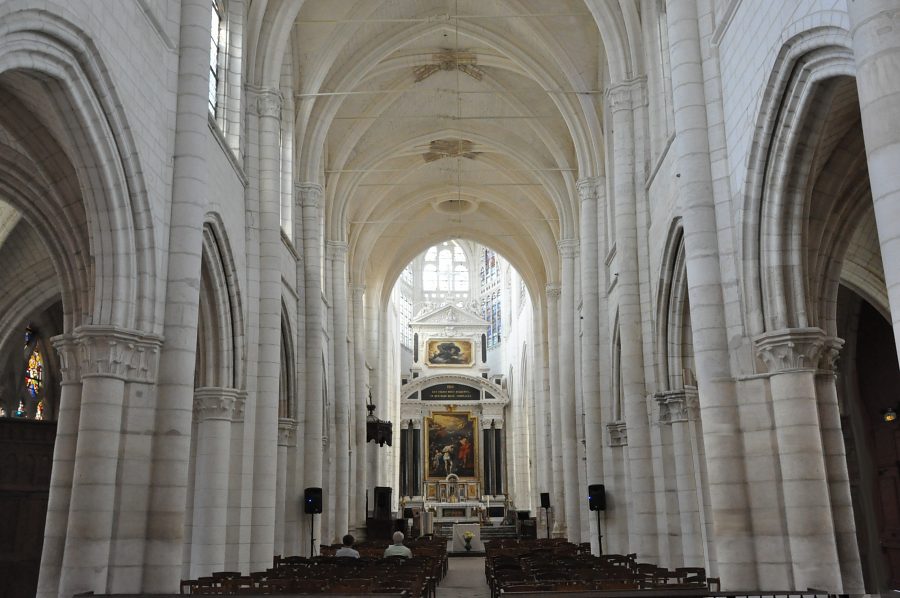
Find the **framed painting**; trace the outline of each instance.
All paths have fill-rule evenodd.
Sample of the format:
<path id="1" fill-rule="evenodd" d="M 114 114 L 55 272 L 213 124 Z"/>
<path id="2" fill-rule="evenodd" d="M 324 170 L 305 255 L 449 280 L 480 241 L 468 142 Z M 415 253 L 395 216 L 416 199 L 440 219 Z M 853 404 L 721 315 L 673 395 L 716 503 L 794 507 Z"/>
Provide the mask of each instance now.
<path id="1" fill-rule="evenodd" d="M 428 339 L 426 346 L 426 365 L 433 367 L 468 367 L 472 366 L 474 362 L 473 355 L 473 343 L 469 340 L 437 339 Z"/>
<path id="2" fill-rule="evenodd" d="M 478 500 L 478 486 L 476 482 L 473 482 L 468 485 L 468 500 Z"/>
<path id="3" fill-rule="evenodd" d="M 477 419 L 468 412 L 434 412 L 425 419 L 425 449 L 427 457 L 426 462 L 426 478 L 445 478 L 452 473 L 461 478 L 477 478 Z"/>

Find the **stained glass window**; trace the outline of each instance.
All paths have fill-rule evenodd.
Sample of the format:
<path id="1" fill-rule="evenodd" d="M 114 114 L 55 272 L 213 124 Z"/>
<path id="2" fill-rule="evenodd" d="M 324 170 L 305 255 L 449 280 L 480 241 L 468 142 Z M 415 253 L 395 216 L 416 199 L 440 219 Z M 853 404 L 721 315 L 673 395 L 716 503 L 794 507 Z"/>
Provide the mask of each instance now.
<path id="1" fill-rule="evenodd" d="M 469 294 L 469 271 L 465 252 L 456 241 L 447 241 L 427 249 L 424 257 L 423 274 L 423 289 L 426 294 L 426 299 L 433 301 L 445 301 L 453 303 L 466 299 Z"/>
<path id="2" fill-rule="evenodd" d="M 32 398 L 36 398 L 42 389 L 43 381 L 43 359 L 39 350 L 35 347 L 30 356 L 26 367 L 25 378 L 25 388 Z"/>

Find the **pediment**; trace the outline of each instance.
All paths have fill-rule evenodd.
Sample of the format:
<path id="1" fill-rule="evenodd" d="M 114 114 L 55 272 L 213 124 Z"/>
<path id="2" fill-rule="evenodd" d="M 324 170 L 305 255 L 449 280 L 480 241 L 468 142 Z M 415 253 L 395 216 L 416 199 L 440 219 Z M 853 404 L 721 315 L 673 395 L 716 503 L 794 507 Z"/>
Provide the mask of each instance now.
<path id="1" fill-rule="evenodd" d="M 489 322 L 471 312 L 464 310 L 453 305 L 444 305 L 433 310 L 424 312 L 412 320 L 411 325 L 418 328 L 437 327 L 474 327 L 485 328 L 489 326 Z"/>

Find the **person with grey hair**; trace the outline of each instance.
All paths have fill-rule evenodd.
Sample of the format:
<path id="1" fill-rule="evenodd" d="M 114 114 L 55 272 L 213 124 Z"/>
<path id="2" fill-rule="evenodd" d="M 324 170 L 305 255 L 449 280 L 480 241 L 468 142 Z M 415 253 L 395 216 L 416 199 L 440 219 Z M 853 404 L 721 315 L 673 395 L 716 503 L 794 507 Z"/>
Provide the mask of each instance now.
<path id="1" fill-rule="evenodd" d="M 402 532 L 398 531 L 393 534 L 393 544 L 387 547 L 383 555 L 385 557 L 393 557 L 412 558 L 412 553 L 410 549 L 403 544 L 404 536 Z"/>

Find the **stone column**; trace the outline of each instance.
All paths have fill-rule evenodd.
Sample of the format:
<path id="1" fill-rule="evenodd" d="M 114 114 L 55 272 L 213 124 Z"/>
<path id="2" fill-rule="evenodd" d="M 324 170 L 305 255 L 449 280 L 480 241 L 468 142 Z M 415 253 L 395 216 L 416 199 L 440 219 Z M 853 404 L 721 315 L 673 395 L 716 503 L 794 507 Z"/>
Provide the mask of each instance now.
<path id="1" fill-rule="evenodd" d="M 549 367 L 549 390 L 548 409 L 550 417 L 552 449 L 550 467 L 552 474 L 551 505 L 553 537 L 566 537 L 563 464 L 560 387 L 559 317 L 560 311 L 559 303 L 561 292 L 560 286 L 548 284 L 546 288 L 548 316 L 547 348 Z"/>
<path id="2" fill-rule="evenodd" d="M 884 269 L 895 339 L 900 356 L 900 268 L 892 266 L 900 261 L 900 172 L 897 167 L 900 162 L 900 129 L 885 124 L 900 122 L 900 17 L 900 5 L 894 0 L 849 0 L 848 5 L 853 49 L 857 68 L 857 83 L 861 116 L 868 163 L 868 172 Z"/>
<path id="3" fill-rule="evenodd" d="M 292 448 L 296 446 L 296 435 L 297 425 L 296 421 L 290 418 L 279 418 L 278 425 L 277 479 L 276 492 L 276 508 L 274 554 L 295 554 L 287 552 L 286 541 L 286 535 L 288 518 L 287 488 L 292 480 L 290 464 Z M 295 516 L 292 524 L 297 525 Z"/>
<path id="4" fill-rule="evenodd" d="M 61 389 L 58 409 L 57 432 L 55 443 L 44 537 L 37 594 L 41 598 L 56 598 L 58 594 L 60 574 L 63 560 L 73 480 L 82 391 L 80 360 L 75 334 L 67 334 L 54 337 L 52 342 L 58 353 L 61 378 Z"/>
<path id="5" fill-rule="evenodd" d="M 581 494 L 578 490 L 579 484 L 576 445 L 576 413 L 574 347 L 575 260 L 577 251 L 577 240 L 561 240 L 558 244 L 561 260 L 561 296 L 559 308 L 558 350 L 559 368 L 559 388 L 558 407 L 555 415 L 560 419 L 563 479 L 563 495 L 565 502 L 565 527 L 568 540 L 574 543 L 580 542 L 580 512 Z"/>
<path id="6" fill-rule="evenodd" d="M 355 448 L 356 454 L 353 489 L 351 496 L 354 501 L 352 525 L 357 531 L 357 536 L 365 529 L 366 509 L 366 491 L 369 481 L 366 434 L 366 425 L 367 373 L 364 347 L 366 342 L 365 331 L 365 315 L 364 306 L 365 286 L 357 285 L 352 287 L 353 327 L 354 370 L 352 373 L 355 378 L 355 395 L 350 398 L 356 412 L 355 425 Z"/>
<path id="7" fill-rule="evenodd" d="M 840 593 L 842 587 L 827 479 L 814 378 L 824 346 L 825 335 L 819 328 L 800 328 L 769 332 L 754 338 L 758 354 L 768 367 L 782 481 L 784 507 L 794 584 L 795 588 L 817 587 Z"/>
<path id="8" fill-rule="evenodd" d="M 228 388 L 197 388 L 194 397 L 194 419 L 197 423 L 196 457 L 194 470 L 193 531 L 191 546 L 190 577 L 209 576 L 214 571 L 224 570 L 225 556 L 230 465 L 231 425 L 238 392 Z"/>
<path id="9" fill-rule="evenodd" d="M 700 496 L 698 492 L 698 473 L 694 466 L 696 455 L 694 438 L 696 434 L 694 423 L 698 417 L 697 396 L 682 389 L 657 394 L 660 424 L 672 426 L 672 445 L 679 516 L 683 566 L 699 566 L 706 561 L 703 547 L 705 543 L 701 520 Z"/>
<path id="10" fill-rule="evenodd" d="M 598 201 L 603 178 L 580 179 L 577 186 L 581 202 L 580 227 L 580 251 L 582 311 L 581 362 L 581 385 L 584 405 L 587 484 L 595 484 L 603 481 L 601 396 L 598 363 L 600 353 L 599 320 L 600 267 L 598 263 L 598 241 L 597 234 Z M 588 516 L 592 554 L 598 554 L 598 534 L 596 517 Z"/>
<path id="11" fill-rule="evenodd" d="M 332 283 L 334 346 L 334 392 L 335 464 L 334 474 L 335 488 L 335 519 L 334 536 L 337 541 L 348 533 L 350 505 L 350 399 L 349 394 L 348 315 L 346 262 L 347 246 L 346 242 L 330 241 L 328 245 L 332 264 Z"/>
<path id="12" fill-rule="evenodd" d="M 322 246 L 319 205 L 323 190 L 320 185 L 313 183 L 298 183 L 295 188 L 302 211 L 303 229 L 304 281 L 306 304 L 306 384 L 303 458 L 305 462 L 304 473 L 304 487 L 322 487 L 323 449 L 323 339 L 324 315 L 321 280 L 321 250 Z M 315 517 L 315 537 L 320 540 L 321 517 Z M 305 530 L 304 538 L 308 543 L 309 537 Z"/>
<path id="13" fill-rule="evenodd" d="M 160 373 L 152 452 L 153 456 L 144 558 L 143 591 L 163 594 L 177 591 L 182 571 L 182 554 L 192 419 L 202 245 L 202 226 L 208 202 L 207 167 L 206 158 L 209 140 L 207 99 L 209 75 L 210 3 L 204 0 L 187 0 L 181 3 L 181 14 L 177 95 L 172 184 L 172 205 L 169 220 L 168 255 L 164 329 L 165 345 L 160 356 Z"/>
<path id="14" fill-rule="evenodd" d="M 641 558 L 651 560 L 658 558 L 658 548 L 656 534 L 656 508 L 644 370 L 636 208 L 634 141 L 634 120 L 632 94 L 641 90 L 629 82 L 611 87 L 607 92 L 608 105 L 612 115 L 614 157 L 613 162 L 615 216 L 617 291 L 621 356 L 620 364 L 625 418 L 628 424 L 628 446 L 627 450 L 630 484 L 630 528 L 631 550 Z"/>
<path id="15" fill-rule="evenodd" d="M 696 366 L 709 486 L 711 518 L 714 530 L 714 552 L 711 556 L 710 574 L 721 578 L 726 588 L 759 587 L 744 468 L 742 438 L 736 392 L 731 372 L 719 255 L 718 229 L 712 183 L 707 114 L 696 2 L 692 0 L 667 0 L 667 21 L 670 47 L 675 128 L 675 166 L 678 184 L 678 203 L 683 219 L 686 264 Z"/>
<path id="16" fill-rule="evenodd" d="M 536 487 L 532 489 L 533 497 L 532 505 L 540 505 L 539 496 L 542 491 L 552 493 L 552 476 L 551 472 L 552 450 L 552 443 L 551 420 L 549 402 L 549 376 L 547 372 L 548 358 L 547 342 L 541 315 L 538 308 L 539 303 L 535 297 L 533 312 L 532 326 L 534 331 L 534 343 L 535 349 L 532 359 L 533 367 L 534 415 L 534 457 L 536 461 Z M 543 510 L 537 509 L 535 515 L 543 514 Z"/>
<path id="17" fill-rule="evenodd" d="M 836 384 L 836 362 L 844 341 L 835 337 L 826 337 L 825 344 L 816 374 L 815 383 L 826 470 L 843 588 L 844 593 L 861 594 L 865 593 L 852 501 L 849 475 Z"/>
<path id="18" fill-rule="evenodd" d="M 250 558 L 252 570 L 265 570 L 271 563 L 275 533 L 276 482 L 279 384 L 281 360 L 281 284 L 280 160 L 281 96 L 277 89 L 258 90 L 256 104 L 259 134 L 259 233 L 260 253 L 259 284 L 259 333 L 253 469 L 253 491 Z"/>
<path id="19" fill-rule="evenodd" d="M 66 596 L 88 591 L 103 593 L 107 592 L 112 542 L 117 512 L 117 496 L 121 482 L 119 464 L 124 393 L 127 379 L 155 381 L 160 339 L 140 332 L 101 326 L 83 326 L 75 330 L 74 337 L 78 350 L 82 383 L 81 413 L 79 417 L 74 466 L 64 551 L 59 584 L 59 596 Z"/>

